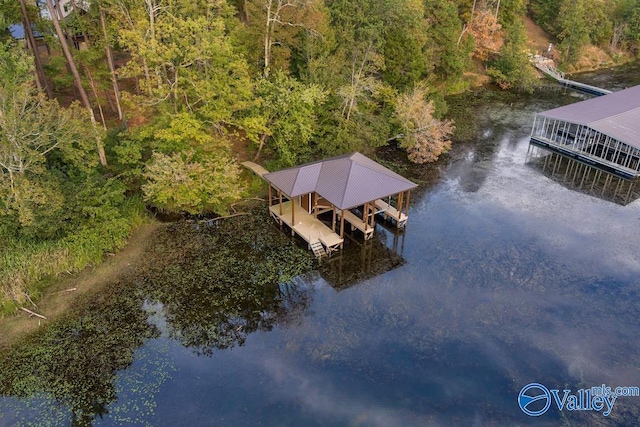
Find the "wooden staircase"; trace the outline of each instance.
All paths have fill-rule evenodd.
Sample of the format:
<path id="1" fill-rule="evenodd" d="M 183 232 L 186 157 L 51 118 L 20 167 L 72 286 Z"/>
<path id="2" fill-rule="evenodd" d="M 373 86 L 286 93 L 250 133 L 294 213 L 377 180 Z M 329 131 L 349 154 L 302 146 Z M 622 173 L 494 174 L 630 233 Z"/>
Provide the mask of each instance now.
<path id="1" fill-rule="evenodd" d="M 309 243 L 309 245 L 314 254 L 317 258 L 320 258 L 327 255 L 327 254 L 322 244 L 319 240 L 317 240 Z"/>

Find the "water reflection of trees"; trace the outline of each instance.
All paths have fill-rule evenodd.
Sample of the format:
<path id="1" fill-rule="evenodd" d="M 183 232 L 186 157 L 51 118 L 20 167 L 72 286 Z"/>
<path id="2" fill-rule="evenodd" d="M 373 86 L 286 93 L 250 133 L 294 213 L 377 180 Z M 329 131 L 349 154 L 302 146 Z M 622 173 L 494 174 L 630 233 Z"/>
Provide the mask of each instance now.
<path id="1" fill-rule="evenodd" d="M 151 241 L 144 259 L 128 275 L 99 293 L 81 301 L 67 317 L 44 327 L 40 332 L 0 355 L 0 395 L 17 397 L 23 400 L 14 410 L 27 418 L 50 412 L 56 407 L 54 424 L 89 425 L 112 410 L 111 419 L 133 416 L 125 401 L 123 408 L 114 408 L 119 391 L 140 396 L 145 408 L 135 407 L 135 416 L 142 419 L 155 406 L 153 394 L 166 376 L 167 365 L 161 361 L 146 361 L 153 371 L 135 380 L 131 390 L 117 390 L 117 373 L 129 367 L 136 357 L 134 353 L 149 339 L 160 337 L 164 326 L 153 326 L 144 307 L 162 307 L 169 335 L 199 354 L 210 354 L 215 350 L 243 344 L 250 332 L 270 329 L 279 322 L 292 322 L 301 317 L 310 303 L 312 293 L 297 276 L 311 269 L 313 257 L 285 234 L 274 231 L 267 215 L 256 211 L 254 216 L 239 217 L 209 226 L 197 227 L 189 223 L 172 224 L 158 232 Z"/>
<path id="2" fill-rule="evenodd" d="M 253 215 L 239 218 L 234 221 L 223 221 L 218 224 L 197 226 L 188 223 L 174 224 L 157 237 L 151 259 L 158 259 L 169 253 L 171 264 L 154 262 L 148 266 L 140 286 L 146 298 L 162 304 L 170 335 L 198 354 L 210 354 L 216 349 L 223 349 L 243 344 L 250 332 L 270 330 L 276 323 L 291 318 L 293 312 L 304 312 L 310 301 L 309 293 L 296 285 L 291 279 L 310 270 L 312 265 L 310 253 L 297 245 L 284 233 L 274 232 L 268 217 L 259 211 Z"/>
<path id="3" fill-rule="evenodd" d="M 127 289 L 123 283 L 115 283 L 104 293 L 92 299 L 82 302 L 77 312 L 43 329 L 39 333 L 0 356 L 0 394 L 4 396 L 14 396 L 25 399 L 35 397 L 53 399 L 70 410 L 71 424 L 76 425 L 91 425 L 95 419 L 107 413 L 107 406 L 117 399 L 115 382 L 116 372 L 128 367 L 134 361 L 134 350 L 142 345 L 145 340 L 158 336 L 160 332 L 147 322 L 147 315 L 142 308 L 142 300 Z M 28 406 L 38 404 L 37 400 L 29 401 L 26 410 L 35 409 Z M 63 423 L 64 420 L 48 420 L 54 423 Z"/>

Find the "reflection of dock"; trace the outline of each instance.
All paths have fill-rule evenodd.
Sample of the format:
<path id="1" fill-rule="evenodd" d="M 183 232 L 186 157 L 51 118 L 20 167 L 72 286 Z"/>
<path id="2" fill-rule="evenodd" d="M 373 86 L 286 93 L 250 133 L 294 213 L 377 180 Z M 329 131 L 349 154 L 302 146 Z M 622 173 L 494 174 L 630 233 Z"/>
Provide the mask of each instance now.
<path id="1" fill-rule="evenodd" d="M 321 276 L 334 288 L 338 290 L 343 290 L 362 282 L 378 276 L 405 264 L 402 254 L 404 247 L 405 230 L 394 227 L 377 227 L 373 237 L 368 240 L 363 241 L 348 235 L 344 236 L 351 241 L 344 249 L 332 257 L 322 261 L 318 268 Z"/>
<path id="2" fill-rule="evenodd" d="M 545 175 L 567 188 L 590 195 L 597 198 L 623 205 L 627 205 L 640 197 L 640 187 L 637 186 L 638 180 L 626 180 L 601 169 L 554 152 L 541 153 L 532 153 L 529 164 Z"/>

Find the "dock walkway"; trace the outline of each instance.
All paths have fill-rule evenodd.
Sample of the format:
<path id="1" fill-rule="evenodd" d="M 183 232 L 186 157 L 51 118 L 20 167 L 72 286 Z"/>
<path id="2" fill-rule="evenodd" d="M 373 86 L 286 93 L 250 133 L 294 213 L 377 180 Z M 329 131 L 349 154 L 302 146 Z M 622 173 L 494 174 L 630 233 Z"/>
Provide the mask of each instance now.
<path id="1" fill-rule="evenodd" d="M 360 230 L 364 235 L 366 241 L 372 237 L 373 237 L 374 227 L 366 224 L 363 219 L 357 216 L 348 210 L 344 210 L 336 212 L 340 216 L 344 216 L 344 220 L 348 222 L 351 226 L 352 231 L 356 229 Z"/>
<path id="2" fill-rule="evenodd" d="M 381 213 L 385 218 L 394 220 L 398 228 L 403 228 L 406 224 L 408 220 L 408 216 L 405 214 L 400 212 L 394 207 L 387 203 L 381 199 L 377 199 L 374 203 L 377 210 L 376 213 Z"/>
<path id="3" fill-rule="evenodd" d="M 241 163 L 241 165 L 250 170 L 260 177 L 270 172 L 260 165 L 257 164 L 253 162 L 247 161 Z"/>
<path id="4" fill-rule="evenodd" d="M 316 242 L 321 243 L 325 250 L 326 254 L 330 254 L 342 245 L 343 239 L 326 225 L 309 213 L 302 207 L 289 201 L 282 202 L 282 212 L 279 204 L 270 206 L 270 213 L 278 222 L 283 223 L 289 226 L 291 230 L 307 241 L 310 247 L 317 247 Z M 292 223 L 292 207 L 294 207 L 293 218 L 295 224 Z M 313 251 L 318 256 L 317 250 Z"/>
<path id="5" fill-rule="evenodd" d="M 612 93 L 610 90 L 603 89 L 598 87 L 575 81 L 566 78 L 564 73 L 555 67 L 553 60 L 547 58 L 541 57 L 539 55 L 532 58 L 531 62 L 535 67 L 546 75 L 554 79 L 563 86 L 593 95 L 598 96 L 606 95 Z"/>

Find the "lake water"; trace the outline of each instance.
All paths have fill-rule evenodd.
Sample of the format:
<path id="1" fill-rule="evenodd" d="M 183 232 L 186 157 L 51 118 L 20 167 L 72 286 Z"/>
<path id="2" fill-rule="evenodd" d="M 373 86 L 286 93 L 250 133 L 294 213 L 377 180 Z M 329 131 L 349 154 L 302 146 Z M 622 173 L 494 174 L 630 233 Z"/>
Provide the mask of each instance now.
<path id="1" fill-rule="evenodd" d="M 71 425 L 370 426 L 639 425 L 640 397 L 619 397 L 607 418 L 599 411 L 560 411 L 554 404 L 540 417 L 527 417 L 518 406 L 518 394 L 525 385 L 536 382 L 553 389 L 577 391 L 595 386 L 640 386 L 640 247 L 637 236 L 640 224 L 640 201 L 621 206 L 567 189 L 524 163 L 534 113 L 584 98 L 569 92 L 548 90 L 526 97 L 484 91 L 479 102 L 469 95 L 449 101 L 474 131 L 474 138 L 456 145 L 448 160 L 430 168 L 409 170 L 407 174 L 423 183 L 413 196 L 407 231 L 399 236 L 378 225 L 375 240 L 363 246 L 349 240 L 345 254 L 319 266 L 306 249 L 272 224 L 268 216 L 240 217 L 236 225 L 200 226 L 173 224 L 157 233 L 140 268 L 46 331 L 0 357 L 0 425 Z M 581 75 L 579 80 L 615 89 L 636 83 L 637 68 Z"/>

